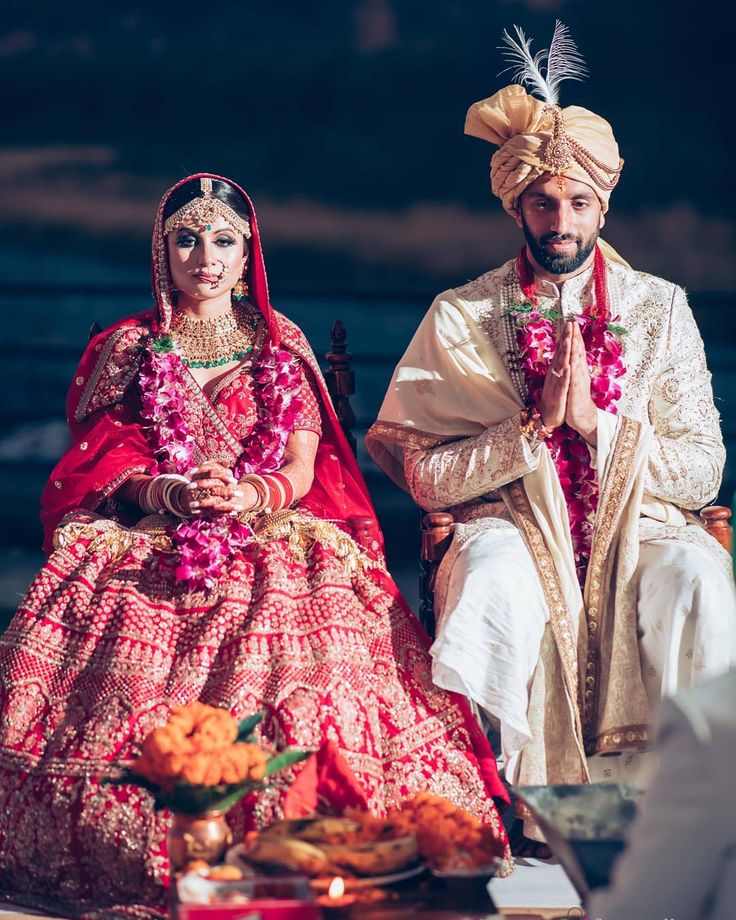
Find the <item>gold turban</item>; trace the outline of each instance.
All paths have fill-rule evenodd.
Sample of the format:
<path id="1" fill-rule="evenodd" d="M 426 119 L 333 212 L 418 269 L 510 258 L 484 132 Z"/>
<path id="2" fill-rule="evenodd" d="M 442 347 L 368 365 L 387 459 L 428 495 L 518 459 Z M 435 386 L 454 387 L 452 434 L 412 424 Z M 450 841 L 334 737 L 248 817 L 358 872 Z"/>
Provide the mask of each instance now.
<path id="1" fill-rule="evenodd" d="M 472 105 L 468 111 L 465 126 L 465 133 L 491 142 L 500 148 L 491 159 L 491 191 L 501 199 L 504 209 L 514 217 L 518 217 L 518 199 L 526 188 L 544 173 L 562 176 L 585 183 L 593 189 L 600 200 L 603 212 L 607 211 L 610 194 L 617 182 L 623 165 L 611 127 L 607 121 L 584 108 L 573 106 L 562 109 L 529 95 L 521 85 L 515 84 L 505 87 L 493 96 Z"/>

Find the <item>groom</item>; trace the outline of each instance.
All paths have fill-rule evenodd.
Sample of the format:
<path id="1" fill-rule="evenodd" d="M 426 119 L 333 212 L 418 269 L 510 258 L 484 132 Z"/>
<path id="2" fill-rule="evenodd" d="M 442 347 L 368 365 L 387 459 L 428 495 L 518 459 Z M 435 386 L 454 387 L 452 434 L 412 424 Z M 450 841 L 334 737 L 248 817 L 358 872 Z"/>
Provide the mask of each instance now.
<path id="1" fill-rule="evenodd" d="M 649 744 L 650 703 L 681 688 L 727 670 L 736 662 L 736 601 L 727 553 L 702 528 L 692 511 L 714 500 L 718 492 L 725 455 L 701 339 L 682 288 L 632 269 L 599 236 L 623 164 L 609 123 L 580 107 L 559 108 L 551 73 L 542 100 L 513 84 L 469 108 L 465 131 L 498 146 L 491 162 L 491 187 L 524 235 L 518 256 L 468 284 L 438 295 L 397 367 L 377 421 L 365 442 L 374 460 L 426 510 L 451 510 L 458 525 L 438 575 L 436 594 L 437 635 L 432 650 L 435 683 L 466 694 L 499 726 L 507 779 L 516 784 L 564 784 L 623 778 Z"/>

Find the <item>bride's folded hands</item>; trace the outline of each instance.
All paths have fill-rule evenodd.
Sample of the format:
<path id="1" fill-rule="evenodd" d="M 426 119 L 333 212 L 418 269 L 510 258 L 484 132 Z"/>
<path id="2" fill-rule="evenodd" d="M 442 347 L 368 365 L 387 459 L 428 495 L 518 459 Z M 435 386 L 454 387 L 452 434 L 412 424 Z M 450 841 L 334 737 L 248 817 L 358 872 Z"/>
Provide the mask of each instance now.
<path id="1" fill-rule="evenodd" d="M 197 468 L 190 476 L 190 483 L 182 486 L 178 497 L 185 510 L 188 508 L 190 514 L 196 516 L 206 511 L 216 513 L 238 513 L 255 509 L 260 499 L 254 486 L 248 482 L 238 482 L 230 469 L 215 461 L 207 461 Z"/>

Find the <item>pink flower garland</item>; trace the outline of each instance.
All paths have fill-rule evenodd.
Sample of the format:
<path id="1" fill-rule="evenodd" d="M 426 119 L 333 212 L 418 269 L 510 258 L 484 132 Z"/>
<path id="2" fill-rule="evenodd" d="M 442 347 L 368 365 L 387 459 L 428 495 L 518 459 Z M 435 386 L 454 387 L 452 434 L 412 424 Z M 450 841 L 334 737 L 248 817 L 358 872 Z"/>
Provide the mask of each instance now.
<path id="1" fill-rule="evenodd" d="M 584 584 L 591 547 L 599 494 L 597 479 L 586 441 L 576 432 L 564 423 L 545 440 L 556 468 L 567 506 L 577 574 L 580 584 Z M 621 388 L 617 382 L 626 372 L 622 357 L 621 337 L 626 331 L 611 321 L 605 293 L 605 265 L 600 251 L 596 250 L 595 275 L 596 303 L 586 307 L 581 315 L 574 317 L 581 330 L 591 377 L 591 397 L 597 408 L 616 414 Z M 526 299 L 522 304 L 513 305 L 509 312 L 517 327 L 516 337 L 530 403 L 538 407 L 547 372 L 555 352 L 555 340 L 559 322 L 564 318 L 556 310 L 540 311 L 534 291 L 531 267 L 526 264 L 526 252 L 522 250 L 517 261 L 521 286 Z"/>
<path id="2" fill-rule="evenodd" d="M 254 472 L 263 473 L 275 472 L 280 467 L 288 437 L 293 430 L 296 419 L 303 408 L 303 400 L 295 395 L 300 383 L 299 367 L 288 350 L 275 346 L 270 339 L 266 343 L 253 370 L 253 377 L 259 397 L 258 419 L 235 466 L 234 475 L 238 480 L 243 475 Z"/>
<path id="3" fill-rule="evenodd" d="M 170 335 L 150 339 L 144 352 L 138 379 L 141 396 L 141 417 L 157 458 L 151 475 L 167 472 L 187 475 L 194 469 L 193 456 L 195 442 L 187 427 L 184 368 Z M 288 437 L 303 406 L 303 400 L 296 395 L 300 384 L 298 359 L 287 350 L 274 345 L 269 338 L 253 368 L 253 377 L 258 419 L 233 470 L 236 479 L 249 472 L 273 472 L 281 466 Z M 212 589 L 238 551 L 254 541 L 253 531 L 232 515 L 217 513 L 190 519 L 173 528 L 170 533 L 175 555 L 173 574 L 191 591 Z"/>
<path id="4" fill-rule="evenodd" d="M 194 440 L 187 428 L 185 390 L 183 385 L 182 364 L 179 355 L 174 351 L 173 340 L 169 335 L 151 341 L 144 350 L 138 380 L 141 397 L 141 414 L 158 462 L 151 470 L 151 475 L 175 472 L 186 476 L 193 468 Z"/>

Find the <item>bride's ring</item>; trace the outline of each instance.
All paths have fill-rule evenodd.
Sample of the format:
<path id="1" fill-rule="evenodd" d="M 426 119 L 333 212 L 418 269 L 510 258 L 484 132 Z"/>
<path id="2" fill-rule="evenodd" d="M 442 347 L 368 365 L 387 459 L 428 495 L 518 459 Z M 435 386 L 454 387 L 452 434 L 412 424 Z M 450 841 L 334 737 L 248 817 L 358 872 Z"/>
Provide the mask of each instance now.
<path id="1" fill-rule="evenodd" d="M 560 379 L 563 375 L 563 372 L 553 367 L 550 367 L 551 374 Z"/>

